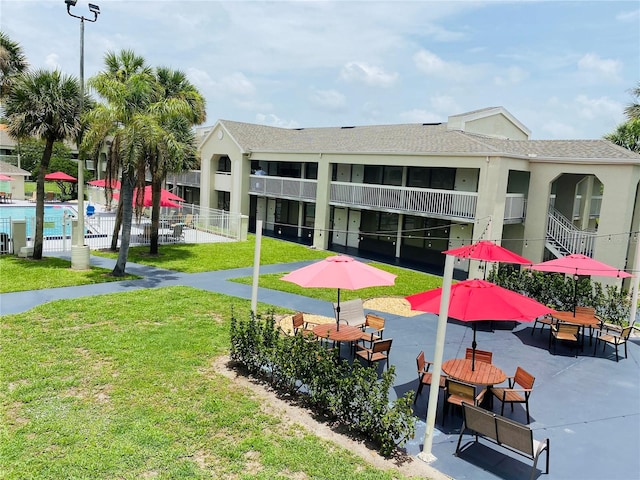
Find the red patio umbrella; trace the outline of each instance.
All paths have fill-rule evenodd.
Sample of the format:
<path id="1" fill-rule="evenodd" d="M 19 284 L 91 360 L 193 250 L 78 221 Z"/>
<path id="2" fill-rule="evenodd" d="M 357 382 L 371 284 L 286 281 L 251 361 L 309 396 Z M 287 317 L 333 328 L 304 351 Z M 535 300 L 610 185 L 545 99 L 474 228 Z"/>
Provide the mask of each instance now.
<path id="1" fill-rule="evenodd" d="M 522 264 L 529 265 L 534 262 L 490 241 L 483 240 L 469 245 L 460 247 L 455 249 L 452 249 L 442 252 L 460 258 L 465 258 L 490 262 L 496 262 Z"/>
<path id="2" fill-rule="evenodd" d="M 450 300 L 448 313 L 449 317 L 465 322 L 473 322 L 487 320 L 528 322 L 546 314 L 552 313 L 555 311 L 533 299 L 483 280 L 467 280 L 451 285 Z M 442 288 L 435 289 L 406 297 L 413 310 L 439 314 Z M 472 370 L 475 366 L 476 334 L 476 324 L 473 323 L 473 341 Z"/>
<path id="3" fill-rule="evenodd" d="M 13 178 L 9 176 L 2 174 L 0 174 L 0 181 L 13 181 Z"/>
<path id="4" fill-rule="evenodd" d="M 98 187 L 105 188 L 107 187 L 107 183 L 106 179 L 100 179 L 96 180 L 93 180 L 87 183 L 90 185 Z M 121 186 L 121 182 L 117 180 L 113 179 L 112 179 L 110 183 L 111 188 L 119 190 Z"/>
<path id="5" fill-rule="evenodd" d="M 78 181 L 77 180 L 76 178 L 63 172 L 59 171 L 51 173 L 45 175 L 45 180 L 50 181 L 57 181 L 70 182 L 74 183 Z"/>
<path id="6" fill-rule="evenodd" d="M 376 286 L 394 286 L 396 275 L 390 273 L 371 266 L 345 255 L 329 256 L 322 260 L 284 275 L 281 279 L 307 288 L 337 288 L 338 292 L 336 314 L 337 329 L 339 329 L 340 299 L 340 289 L 354 290 Z"/>
<path id="7" fill-rule="evenodd" d="M 576 276 L 599 276 L 625 278 L 632 277 L 632 275 L 626 272 L 582 254 L 571 254 L 566 256 L 529 266 L 528 268 L 538 271 L 561 273 L 574 276 L 574 316 L 577 303 L 576 293 L 577 295 L 577 281 Z"/>
<path id="8" fill-rule="evenodd" d="M 182 205 L 170 200 L 167 198 L 161 196 L 160 207 L 178 208 L 182 208 Z M 143 197 L 143 206 L 148 207 L 152 206 L 152 202 L 151 195 Z M 121 197 L 118 191 L 113 193 L 113 198 L 117 200 Z M 137 193 L 134 191 L 134 197 L 133 202 L 135 205 Z"/>

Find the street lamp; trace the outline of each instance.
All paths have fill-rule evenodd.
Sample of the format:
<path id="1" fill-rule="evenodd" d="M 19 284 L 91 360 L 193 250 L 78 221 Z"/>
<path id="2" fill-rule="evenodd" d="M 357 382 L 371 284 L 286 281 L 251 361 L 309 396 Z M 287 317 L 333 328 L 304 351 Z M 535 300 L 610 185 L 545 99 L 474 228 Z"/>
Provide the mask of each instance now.
<path id="1" fill-rule="evenodd" d="M 84 169 L 84 155 L 79 144 L 78 146 L 79 151 L 77 183 L 78 185 L 78 215 L 77 226 L 72 247 L 71 264 L 72 269 L 79 270 L 85 270 L 89 268 L 90 258 L 89 246 L 84 245 Z M 98 5 L 88 3 L 89 10 L 93 15 L 93 19 L 85 17 L 84 15 L 76 15 L 71 12 L 71 8 L 76 6 L 78 0 L 64 0 L 67 7 L 67 13 L 72 17 L 80 19 L 80 112 L 83 113 L 84 103 L 84 21 L 96 22 L 101 10 Z"/>

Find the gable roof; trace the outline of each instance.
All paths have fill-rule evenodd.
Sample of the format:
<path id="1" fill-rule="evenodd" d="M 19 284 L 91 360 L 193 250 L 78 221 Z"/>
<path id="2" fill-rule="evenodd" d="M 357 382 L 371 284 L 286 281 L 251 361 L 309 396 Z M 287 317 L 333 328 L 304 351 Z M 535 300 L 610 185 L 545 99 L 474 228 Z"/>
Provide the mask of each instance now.
<path id="1" fill-rule="evenodd" d="M 447 130 L 447 123 L 435 124 L 410 124 L 288 129 L 219 119 L 219 124 L 227 131 L 243 151 L 278 153 L 313 153 L 396 154 L 506 156 L 534 159 L 604 161 L 640 164 L 640 155 L 605 140 L 516 140 L 497 138 L 455 130 Z"/>
<path id="2" fill-rule="evenodd" d="M 31 174 L 30 172 L 13 165 L 6 162 L 0 161 L 0 174 L 10 175 L 15 176 L 30 176 Z"/>

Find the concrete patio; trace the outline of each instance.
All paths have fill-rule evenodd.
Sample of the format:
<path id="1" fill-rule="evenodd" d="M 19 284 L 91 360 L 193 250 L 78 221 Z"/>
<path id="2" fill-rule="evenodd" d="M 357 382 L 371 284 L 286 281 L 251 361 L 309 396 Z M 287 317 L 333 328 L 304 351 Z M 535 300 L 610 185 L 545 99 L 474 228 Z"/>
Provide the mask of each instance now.
<path id="1" fill-rule="evenodd" d="M 550 474 L 541 474 L 545 459 L 543 454 L 536 477 L 551 480 L 632 480 L 640 478 L 640 338 L 634 336 L 628 344 L 628 358 L 616 363 L 613 349 L 609 345 L 603 355 L 600 348 L 595 357 L 587 341 L 583 351 L 576 355 L 568 346 L 559 344 L 554 354 L 548 351 L 548 331 L 531 333 L 532 323 L 496 322 L 477 326 L 478 349 L 493 351 L 493 362 L 511 376 L 519 365 L 536 377 L 534 388 L 530 401 L 531 425 L 536 439 L 550 438 Z M 186 285 L 247 299 L 251 299 L 251 286 L 230 282 L 231 278 L 252 275 L 252 268 L 215 272 L 186 274 L 128 263 L 127 271 L 145 277 L 137 280 L 44 290 L 0 295 L 0 314 L 17 313 L 47 301 L 170 285 Z M 485 443 L 471 445 L 460 458 L 454 455 L 462 418 L 453 408 L 443 428 L 439 416 L 433 441 L 434 468 L 455 479 L 486 480 L 528 478 L 532 461 Z M 427 359 L 433 359 L 437 316 L 432 314 L 404 317 L 380 312 L 386 319 L 385 338 L 394 338 L 389 361 L 397 368 L 392 399 L 418 388 L 415 357 L 423 349 Z M 259 289 L 258 301 L 325 316 L 334 316 L 331 303 L 271 290 Z M 449 320 L 443 359 L 462 357 L 471 344 L 473 331 L 471 325 Z M 414 456 L 422 451 L 428 393 L 425 387 L 414 408 L 417 419 L 416 437 L 405 446 L 407 454 Z M 261 273 L 289 272 L 310 262 L 262 266 Z M 520 422 L 526 422 L 524 406 L 515 404 L 513 413 L 507 405 L 504 415 Z M 114 261 L 92 256 L 92 264 L 110 268 Z M 494 402 L 493 412 L 499 413 L 500 403 Z M 439 403 L 440 413 L 442 406 L 442 392 Z"/>

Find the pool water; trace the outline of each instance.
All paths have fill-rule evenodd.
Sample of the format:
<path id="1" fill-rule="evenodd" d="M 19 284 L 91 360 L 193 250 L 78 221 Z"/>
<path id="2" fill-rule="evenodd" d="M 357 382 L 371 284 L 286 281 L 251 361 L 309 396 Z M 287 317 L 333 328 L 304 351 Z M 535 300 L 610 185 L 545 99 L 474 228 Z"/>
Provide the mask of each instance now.
<path id="1" fill-rule="evenodd" d="M 77 213 L 72 209 L 67 207 L 55 205 L 46 205 L 44 215 L 44 236 L 59 236 L 63 234 L 63 222 L 65 215 L 75 217 Z M 35 233 L 35 207 L 13 206 L 0 206 L 0 222 L 3 223 L 13 220 L 26 220 L 27 235 L 31 235 Z M 69 223 L 66 231 L 68 236 L 71 227 Z"/>

